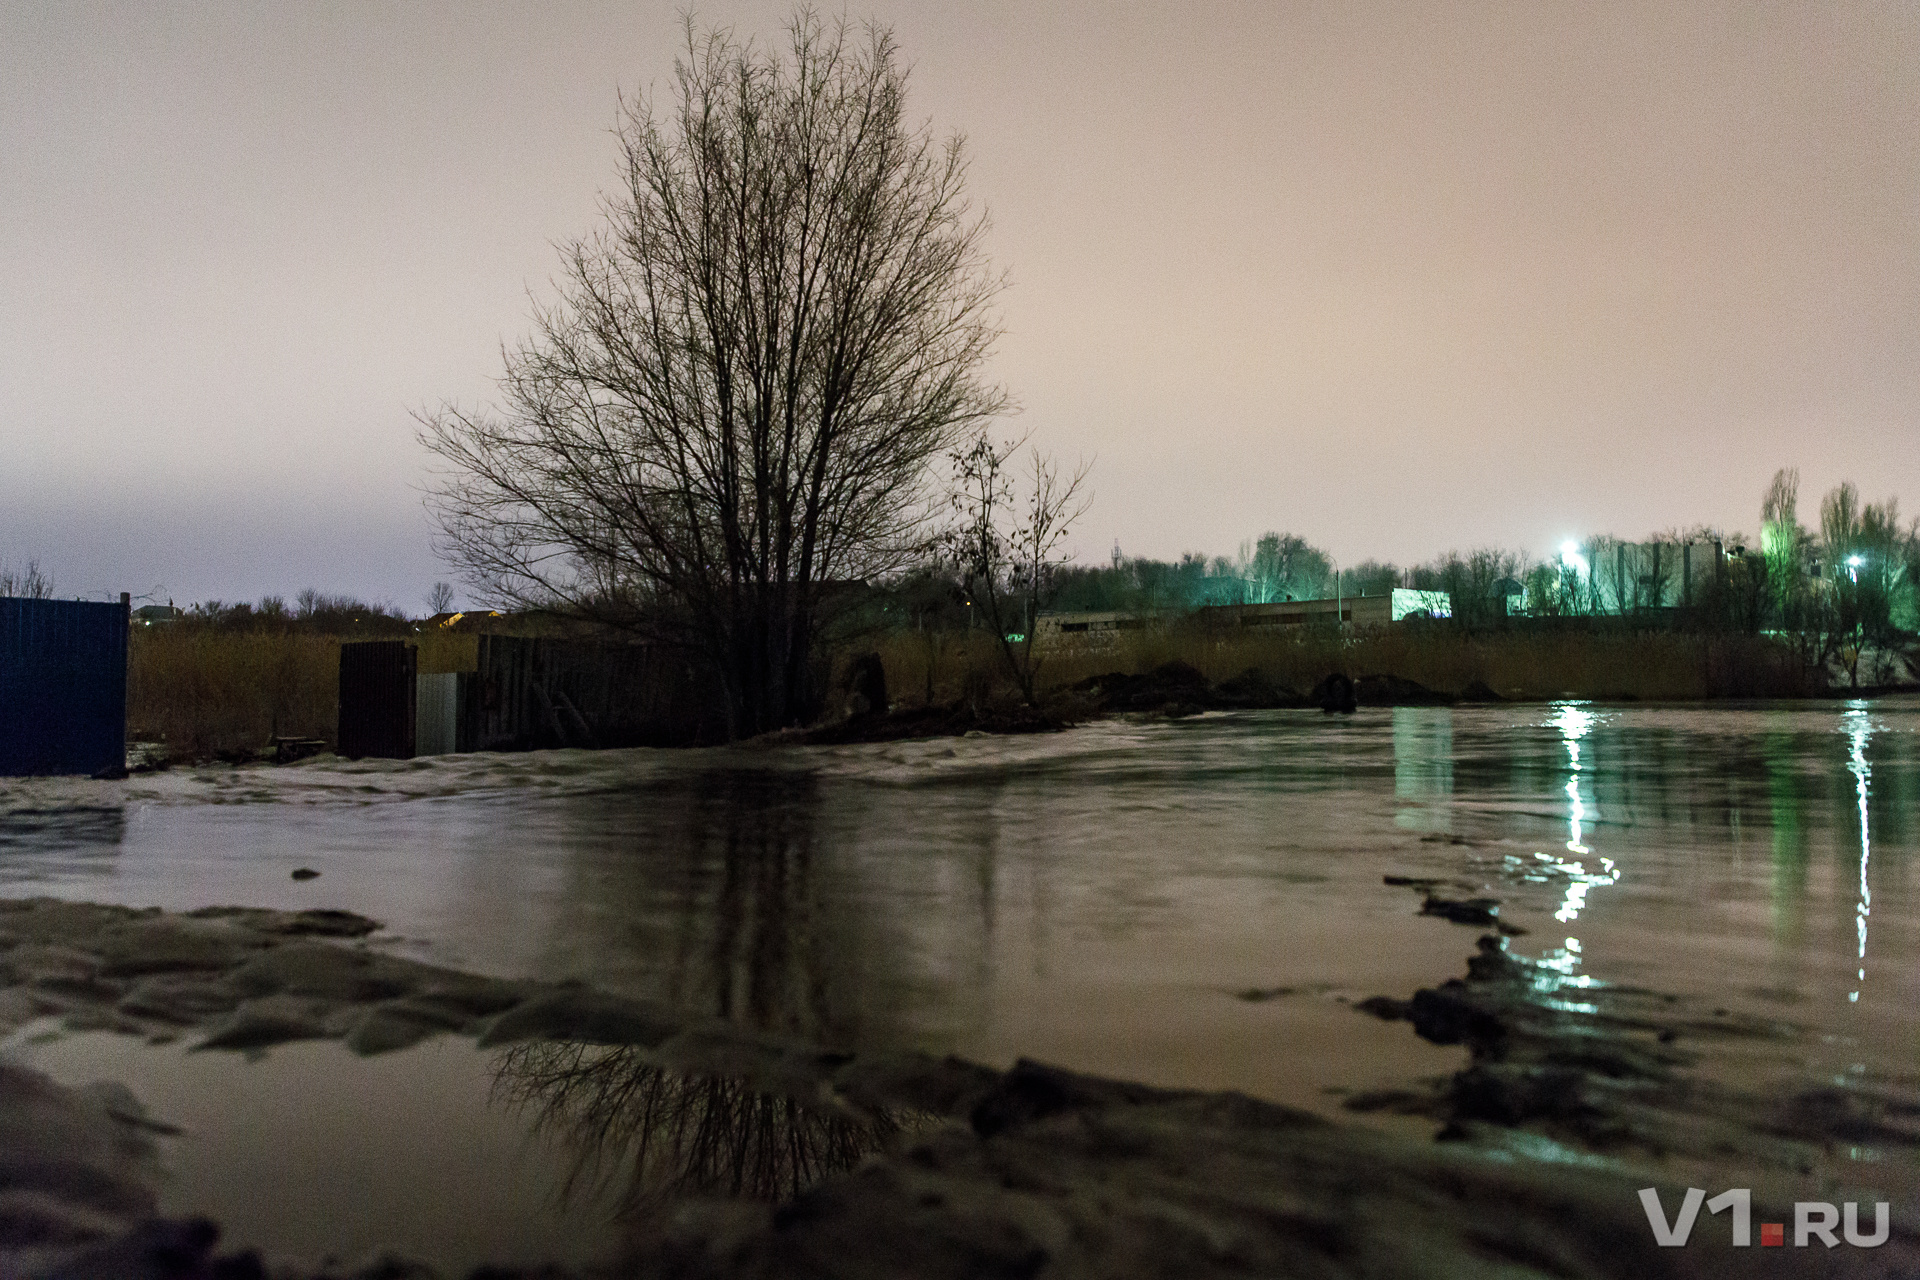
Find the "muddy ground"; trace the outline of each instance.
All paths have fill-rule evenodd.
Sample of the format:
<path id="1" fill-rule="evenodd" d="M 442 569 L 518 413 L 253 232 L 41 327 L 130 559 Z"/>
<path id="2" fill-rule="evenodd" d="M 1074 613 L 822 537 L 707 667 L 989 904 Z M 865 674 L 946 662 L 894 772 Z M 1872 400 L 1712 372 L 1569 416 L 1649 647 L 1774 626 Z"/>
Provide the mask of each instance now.
<path id="1" fill-rule="evenodd" d="M 217 908 L 178 914 L 38 899 L 0 902 L 0 1029 L 44 1018 L 220 1052 L 261 1053 L 290 1040 L 330 1037 L 372 1055 L 450 1033 L 502 1048 L 505 1078 L 557 1120 L 632 1132 L 636 1098 L 647 1107 L 633 1185 L 634 1255 L 594 1274 L 686 1276 L 952 1276 L 1697 1277 L 1746 1274 L 1879 1276 L 1920 1275 L 1920 1219 L 1912 1196 L 1846 1181 L 1860 1171 L 1920 1169 L 1920 1092 L 1911 1081 L 1865 1081 L 1753 1092 L 1693 1070 L 1703 1047 L 1736 1042 L 1766 1045 L 1792 1033 L 1651 992 L 1586 988 L 1570 1001 L 1553 974 L 1508 953 L 1500 933 L 1482 934 L 1465 976 L 1419 992 L 1370 1000 L 1355 1014 L 1408 1020 L 1411 1033 L 1470 1048 L 1471 1066 L 1446 1081 L 1352 1099 L 1353 1107 L 1431 1117 L 1437 1141 L 1413 1141 L 1233 1094 L 1159 1090 L 1022 1063 L 1007 1071 L 914 1054 L 858 1055 L 771 1037 L 586 987 L 494 980 L 396 958 L 366 944 L 377 923 L 344 913 Z M 427 1268 L 390 1259 L 344 1270 L 221 1250 L 216 1224 L 155 1218 L 155 1136 L 167 1128 L 123 1088 L 64 1089 L 42 1075 L 0 1062 L 0 1277 L 431 1277 Z M 1703 1215 L 1690 1248 L 1657 1247 L 1637 1194 L 1651 1184 L 1675 1207 L 1688 1186 L 1753 1186 L 1756 1221 L 1790 1220 L 1792 1199 L 1892 1199 L 1892 1236 L 1878 1248 L 1732 1249 L 1724 1219 Z"/>
<path id="2" fill-rule="evenodd" d="M 1038 708 L 1015 702 L 973 706 L 966 703 L 903 707 L 881 714 L 854 715 L 810 728 L 770 734 L 762 742 L 831 745 L 956 736 L 972 733 L 1014 734 L 1056 732 L 1098 718 L 1120 715 L 1184 717 L 1210 711 L 1320 708 L 1329 712 L 1352 711 L 1358 707 L 1437 706 L 1503 700 L 1479 681 L 1457 695 L 1431 689 L 1413 680 L 1389 674 L 1365 675 L 1353 680 L 1335 673 L 1306 693 L 1272 682 L 1254 667 L 1216 683 L 1186 662 L 1173 661 L 1142 673 L 1108 672 L 1050 692 Z"/>

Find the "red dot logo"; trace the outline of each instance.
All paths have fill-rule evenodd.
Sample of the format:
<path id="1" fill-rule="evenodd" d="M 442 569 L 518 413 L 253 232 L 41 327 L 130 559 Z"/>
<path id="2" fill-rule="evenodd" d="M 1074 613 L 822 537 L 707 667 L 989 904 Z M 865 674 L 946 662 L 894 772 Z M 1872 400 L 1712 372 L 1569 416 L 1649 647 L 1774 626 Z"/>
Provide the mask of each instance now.
<path id="1" fill-rule="evenodd" d="M 1760 1223 L 1760 1242 L 1762 1246 L 1784 1246 L 1784 1223 Z"/>

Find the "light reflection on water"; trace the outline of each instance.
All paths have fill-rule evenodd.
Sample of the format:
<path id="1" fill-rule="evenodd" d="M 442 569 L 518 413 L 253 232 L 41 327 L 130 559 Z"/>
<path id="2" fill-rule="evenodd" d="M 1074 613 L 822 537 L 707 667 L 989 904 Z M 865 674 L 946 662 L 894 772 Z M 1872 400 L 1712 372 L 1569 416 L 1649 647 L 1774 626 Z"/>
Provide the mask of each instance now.
<path id="1" fill-rule="evenodd" d="M 1563 736 L 1568 757 L 1569 776 L 1565 788 L 1569 801 L 1569 836 L 1565 847 L 1571 852 L 1583 854 L 1591 852 L 1582 842 L 1582 828 L 1587 816 L 1587 807 L 1581 796 L 1580 742 L 1596 721 L 1595 715 L 1579 704 L 1560 704 L 1553 720 Z"/>
<path id="2" fill-rule="evenodd" d="M 446 758 L 397 764 L 322 764 L 103 783 L 0 783 L 0 880 L 6 890 L 188 908 L 218 902 L 347 908 L 377 917 L 412 954 L 500 973 L 572 977 L 851 1047 L 905 1044 L 1004 1063 L 1021 1054 L 1174 1084 L 1229 1086 L 1294 1102 L 1449 1068 L 1456 1056 L 1348 1011 L 1335 997 L 1406 993 L 1460 972 L 1474 932 L 1417 915 L 1418 897 L 1380 884 L 1382 873 L 1443 876 L 1505 899 L 1501 917 L 1532 931 L 1515 940 L 1572 1009 L 1596 982 L 1632 982 L 1807 1025 L 1812 1054 L 1908 1070 L 1920 1045 L 1911 849 L 1920 809 L 1920 705 L 1889 702 L 1740 708 L 1553 705 L 1214 716 L 1161 724 L 1104 723 L 1062 735 L 863 746 Z M 323 872 L 305 885 L 287 879 L 296 865 Z M 1879 963 L 1866 983 L 1868 923 Z"/>
<path id="3" fill-rule="evenodd" d="M 1604 717 L 1582 702 L 1557 703 L 1551 722 L 1560 730 L 1567 755 L 1568 838 L 1564 846 L 1571 854 L 1594 855 L 1594 851 L 1583 842 L 1583 830 L 1590 817 L 1589 803 L 1582 795 L 1582 782 L 1592 783 L 1581 771 L 1581 742 Z M 1599 873 L 1590 873 L 1584 863 L 1535 850 L 1532 856 L 1548 874 L 1545 878 L 1532 874 L 1542 868 L 1521 866 L 1521 878 L 1531 880 L 1543 878 L 1565 881 L 1564 896 L 1552 918 L 1563 924 L 1573 924 L 1587 905 L 1587 895 L 1594 886 L 1616 884 L 1622 873 L 1611 857 L 1598 856 Z M 1582 963 L 1581 944 L 1577 936 L 1566 936 L 1562 945 L 1543 952 L 1534 984 L 1550 1006 L 1572 1013 L 1593 1013 L 1596 1005 L 1558 995 L 1564 989 L 1593 987 L 1597 980 L 1576 972 Z"/>
<path id="4" fill-rule="evenodd" d="M 1866 758 L 1866 747 L 1873 729 L 1869 712 L 1863 704 L 1849 707 L 1846 718 L 1851 748 L 1848 769 L 1855 777 L 1859 826 L 1859 898 L 1856 910 L 1856 928 L 1859 965 L 1856 975 L 1859 982 L 1865 983 L 1868 924 L 1872 901 L 1868 875 L 1871 848 L 1869 804 L 1871 767 Z M 1859 991 L 1858 987 L 1849 994 L 1849 1001 L 1858 1003 Z"/>

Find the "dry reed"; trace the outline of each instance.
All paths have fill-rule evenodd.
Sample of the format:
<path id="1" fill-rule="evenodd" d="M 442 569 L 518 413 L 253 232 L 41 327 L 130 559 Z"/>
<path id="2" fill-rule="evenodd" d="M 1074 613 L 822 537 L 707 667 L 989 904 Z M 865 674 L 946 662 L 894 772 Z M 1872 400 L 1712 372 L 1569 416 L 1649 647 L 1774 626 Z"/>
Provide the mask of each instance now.
<path id="1" fill-rule="evenodd" d="M 312 634 L 223 631 L 189 627 L 137 628 L 131 637 L 128 677 L 128 732 L 133 740 L 163 742 L 171 759 L 199 759 L 262 748 L 273 735 L 333 739 L 336 731 L 339 637 Z"/>
<path id="2" fill-rule="evenodd" d="M 339 652 L 343 637 L 310 633 L 255 630 L 240 631 L 182 625 L 135 629 L 131 636 L 128 675 L 128 733 L 132 740 L 164 743 L 172 760 L 198 760 L 250 753 L 266 746 L 273 736 L 335 740 L 337 728 Z M 422 674 L 473 670 L 477 663 L 477 635 L 434 632 L 408 639 L 418 647 L 417 668 Z"/>

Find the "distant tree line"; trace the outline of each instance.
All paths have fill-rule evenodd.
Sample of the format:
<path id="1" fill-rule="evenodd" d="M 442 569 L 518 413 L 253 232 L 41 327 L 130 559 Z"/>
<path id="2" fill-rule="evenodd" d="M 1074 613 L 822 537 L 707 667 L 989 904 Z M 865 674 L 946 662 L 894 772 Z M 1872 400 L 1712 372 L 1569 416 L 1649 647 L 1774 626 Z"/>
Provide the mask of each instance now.
<path id="1" fill-rule="evenodd" d="M 1851 482 L 1834 487 L 1820 502 L 1817 528 L 1803 527 L 1798 518 L 1798 472 L 1782 469 L 1763 496 L 1758 545 L 1742 534 L 1702 526 L 1659 533 L 1634 541 L 1608 536 L 1589 537 L 1555 557 L 1537 560 L 1525 552 L 1492 547 L 1447 552 L 1411 568 L 1372 559 L 1346 568 L 1297 533 L 1269 532 L 1243 543 L 1233 556 L 1189 552 L 1173 560 L 1125 556 L 1117 546 L 1107 564 L 1054 564 L 1028 578 L 1045 586 L 1026 595 L 1027 611 L 1178 614 L 1209 606 L 1387 594 L 1400 587 L 1449 593 L 1454 625 L 1472 628 L 1502 625 L 1517 616 L 1703 631 L 1774 635 L 1793 647 L 1809 667 L 1836 667 L 1856 681 L 1861 654 L 1872 648 L 1912 648 L 1920 627 L 1920 519 L 1902 524 L 1897 499 L 1863 503 Z M 883 593 L 891 619 L 924 631 L 997 622 L 974 608 L 980 582 L 933 562 L 897 579 Z"/>
<path id="2" fill-rule="evenodd" d="M 1839 484 L 1821 499 L 1818 528 L 1803 527 L 1798 516 L 1798 472 L 1785 468 L 1777 473 L 1762 498 L 1760 535 L 1756 546 L 1745 535 L 1706 528 L 1655 536 L 1636 545 L 1599 537 L 1581 544 L 1579 554 L 1533 565 L 1526 571 L 1526 609 L 1532 614 L 1570 616 L 1671 611 L 1675 578 L 1685 561 L 1678 551 L 1688 543 L 1713 542 L 1725 555 L 1685 596 L 1685 621 L 1702 629 L 1782 635 L 1805 648 L 1810 661 L 1830 661 L 1868 646 L 1904 644 L 1920 625 L 1920 520 L 1902 526 L 1897 498 L 1864 504 L 1852 482 Z M 1635 566 L 1625 574 L 1611 568 L 1617 559 Z M 1630 547 L 1638 553 L 1631 561 L 1621 553 Z"/>
<path id="3" fill-rule="evenodd" d="M 1723 599 L 1716 602 L 1721 621 L 1744 631 L 1773 631 L 1791 640 L 1809 665 L 1843 667 L 1851 684 L 1858 682 L 1860 658 L 1868 648 L 1907 648 L 1920 628 L 1920 519 L 1902 526 L 1896 497 L 1864 504 L 1851 481 L 1834 487 L 1820 501 L 1817 529 L 1804 528 L 1798 517 L 1798 471 L 1786 468 L 1778 472 L 1763 499 L 1760 547 L 1743 547 L 1729 560 Z"/>
<path id="4" fill-rule="evenodd" d="M 1516 587 L 1529 562 L 1524 554 L 1485 548 L 1465 554 L 1450 552 L 1410 569 L 1373 559 L 1338 567 L 1329 553 L 1296 534 L 1271 531 L 1242 544 L 1233 557 L 1188 552 L 1172 562 L 1122 555 L 1117 548 L 1107 565 L 1066 565 L 1055 573 L 1056 588 L 1049 606 L 1058 611 L 1133 611 L 1178 612 L 1211 605 L 1261 604 L 1342 596 L 1380 596 L 1402 587 L 1449 592 L 1474 615 L 1474 602 L 1504 599 L 1497 589 L 1505 582 Z"/>
<path id="5" fill-rule="evenodd" d="M 348 595 L 325 593 L 311 587 L 298 593 L 290 604 L 284 596 L 269 595 L 256 602 L 203 601 L 181 608 L 170 624 L 233 632 L 259 631 L 335 635 L 360 634 L 401 634 L 412 630 L 414 625 L 403 610 L 391 602 L 371 604 Z M 20 570 L 0 561 L 0 597 L 52 599 L 55 591 L 54 580 L 32 559 Z"/>
<path id="6" fill-rule="evenodd" d="M 333 595 L 309 588 L 298 593 L 290 603 L 280 595 L 268 595 L 256 603 L 209 600 L 186 606 L 175 625 L 233 632 L 249 631 L 331 635 L 401 635 L 412 631 L 415 623 L 394 603 L 371 604 L 346 595 Z"/>

